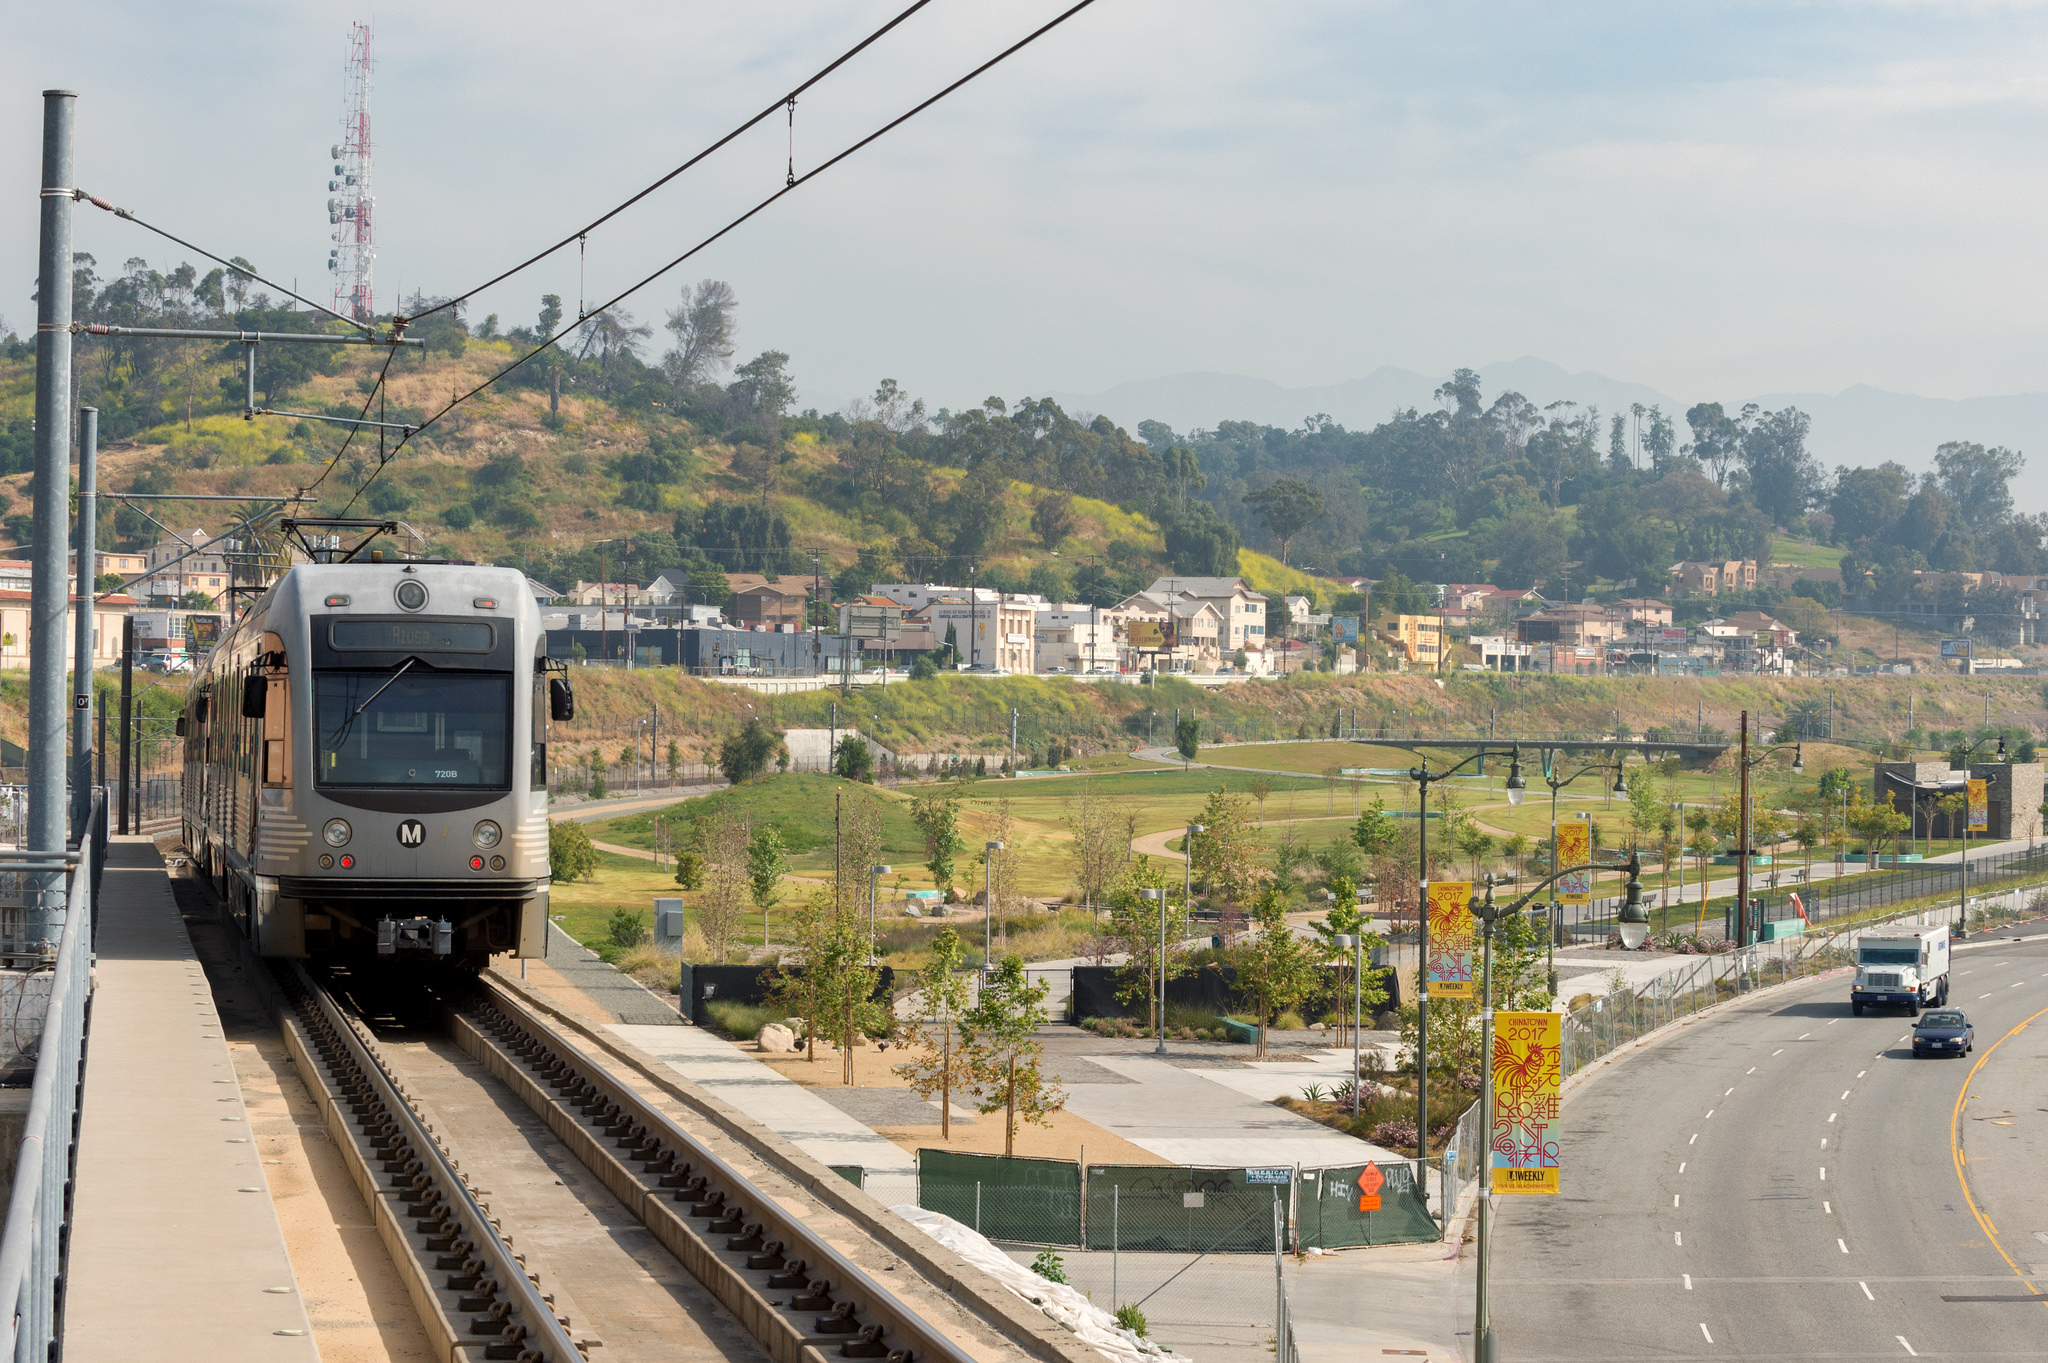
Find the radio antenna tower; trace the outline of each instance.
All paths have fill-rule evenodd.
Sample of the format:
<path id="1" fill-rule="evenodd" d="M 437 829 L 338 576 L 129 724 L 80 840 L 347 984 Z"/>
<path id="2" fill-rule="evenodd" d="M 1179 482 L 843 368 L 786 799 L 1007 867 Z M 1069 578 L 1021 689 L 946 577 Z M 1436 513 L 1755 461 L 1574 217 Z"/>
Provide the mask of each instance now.
<path id="1" fill-rule="evenodd" d="M 374 196 L 372 191 L 371 88 L 371 28 L 366 24 L 351 25 L 343 95 L 342 140 L 329 149 L 333 175 L 328 184 L 327 206 L 334 244 L 330 250 L 327 267 L 335 274 L 334 311 L 366 323 L 375 320 L 372 275 L 374 258 Z"/>

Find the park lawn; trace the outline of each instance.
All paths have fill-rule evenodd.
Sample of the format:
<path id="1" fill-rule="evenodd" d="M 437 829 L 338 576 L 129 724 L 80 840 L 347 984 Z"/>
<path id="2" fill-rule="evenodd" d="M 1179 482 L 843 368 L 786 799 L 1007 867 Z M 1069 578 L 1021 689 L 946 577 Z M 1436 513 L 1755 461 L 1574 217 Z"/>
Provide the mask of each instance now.
<path id="1" fill-rule="evenodd" d="M 1772 537 L 1771 561 L 1805 567 L 1838 568 L 1845 551 L 1840 548 L 1808 543 L 1788 536 L 1778 535 Z"/>
<path id="2" fill-rule="evenodd" d="M 594 950 L 608 942 L 606 927 L 615 910 L 624 907 L 642 915 L 651 927 L 654 897 L 682 896 L 670 870 L 630 857 L 599 851 L 599 867 L 591 879 L 583 881 L 553 880 L 549 898 L 550 913 L 561 927 L 575 939 Z"/>
<path id="3" fill-rule="evenodd" d="M 1320 777 L 1340 769 L 1367 769 L 1406 773 L 1425 755 L 1438 770 L 1470 754 L 1451 755 L 1450 750 L 1419 750 L 1338 740 L 1316 742 L 1289 742 L 1215 746 L 1202 749 L 1195 760 L 1226 767 L 1309 774 Z M 1489 769 L 1498 765 L 1504 776 L 1506 763 L 1488 762 Z"/>

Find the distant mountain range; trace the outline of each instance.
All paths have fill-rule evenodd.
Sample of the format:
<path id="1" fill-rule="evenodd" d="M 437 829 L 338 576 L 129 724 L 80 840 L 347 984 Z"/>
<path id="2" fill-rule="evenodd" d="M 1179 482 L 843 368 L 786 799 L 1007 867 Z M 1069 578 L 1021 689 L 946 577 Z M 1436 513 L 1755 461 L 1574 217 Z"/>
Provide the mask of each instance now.
<path id="1" fill-rule="evenodd" d="M 1857 385 L 1836 394 L 1780 393 L 1721 399 L 1732 413 L 1748 401 L 1771 410 L 1795 405 L 1812 417 L 1811 449 L 1825 465 L 1868 465 L 1892 459 L 1917 472 L 1931 470 L 1934 450 L 1942 442 L 1960 440 L 2011 447 L 2030 455 L 2034 468 L 2048 470 L 2048 392 L 1961 399 L 1930 398 Z M 1185 373 L 1121 384 L 1097 393 L 1050 393 L 1067 411 L 1105 414 L 1130 431 L 1142 420 L 1158 420 L 1179 431 L 1210 429 L 1228 419 L 1295 428 L 1308 416 L 1323 413 L 1350 429 L 1369 429 L 1401 409 L 1434 407 L 1434 391 L 1446 379 L 1384 366 L 1361 379 L 1329 386 L 1290 388 L 1251 376 L 1217 373 Z M 1597 406 L 1607 415 L 1636 403 L 1660 405 L 1678 429 L 1681 441 L 1690 439 L 1682 414 L 1698 397 L 1681 401 L 1650 387 L 1589 372 L 1573 373 L 1540 358 L 1525 357 L 1480 368 L 1486 401 L 1507 390 L 1518 391 L 1539 407 L 1559 399 Z M 2014 487 L 2015 498 L 2026 511 L 2048 510 L 2048 478 L 2022 478 Z"/>

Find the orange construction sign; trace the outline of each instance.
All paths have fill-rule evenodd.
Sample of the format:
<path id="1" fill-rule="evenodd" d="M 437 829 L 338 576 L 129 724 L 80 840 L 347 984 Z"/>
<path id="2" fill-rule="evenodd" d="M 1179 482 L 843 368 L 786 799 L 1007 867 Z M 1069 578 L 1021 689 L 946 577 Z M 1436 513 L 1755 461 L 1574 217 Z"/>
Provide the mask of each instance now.
<path id="1" fill-rule="evenodd" d="M 1360 1172 L 1357 1181 L 1359 1192 L 1358 1211 L 1381 1210 L 1380 1190 L 1385 1183 L 1385 1176 L 1374 1163 L 1367 1163 Z"/>

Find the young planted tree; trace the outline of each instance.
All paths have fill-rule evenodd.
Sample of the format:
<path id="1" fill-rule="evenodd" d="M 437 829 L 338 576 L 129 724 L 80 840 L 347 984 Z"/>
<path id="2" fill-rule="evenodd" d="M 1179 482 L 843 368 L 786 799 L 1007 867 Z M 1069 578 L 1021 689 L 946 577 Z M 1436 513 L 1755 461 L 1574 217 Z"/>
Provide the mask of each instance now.
<path id="1" fill-rule="evenodd" d="M 679 784 L 681 780 L 683 760 L 681 747 L 678 740 L 671 739 L 666 750 L 666 766 L 669 785 L 672 787 Z"/>
<path id="2" fill-rule="evenodd" d="M 1177 722 L 1175 728 L 1175 747 L 1186 763 L 1191 763 L 1199 753 L 1200 723 L 1193 715 L 1184 715 Z"/>
<path id="3" fill-rule="evenodd" d="M 1075 884 L 1085 906 L 1093 913 L 1111 881 L 1122 864 L 1128 844 L 1120 841 L 1118 825 L 1110 802 L 1088 787 L 1083 787 L 1082 793 L 1065 801 L 1063 818 L 1070 835 L 1068 855 L 1074 872 Z"/>
<path id="4" fill-rule="evenodd" d="M 1244 797 L 1231 795 L 1225 785 L 1211 793 L 1198 820 L 1207 830 L 1192 837 L 1186 851 L 1192 862 L 1193 874 L 1207 894 L 1239 905 L 1249 899 L 1263 878 L 1258 849 L 1250 819 L 1249 801 Z"/>
<path id="5" fill-rule="evenodd" d="M 718 751 L 718 765 L 729 781 L 736 785 L 753 779 L 763 774 L 782 746 L 781 736 L 765 726 L 758 717 L 750 717 L 742 729 L 723 740 Z"/>
<path id="6" fill-rule="evenodd" d="M 1384 798 L 1376 794 L 1371 803 L 1359 816 L 1351 832 L 1352 840 L 1368 858 L 1381 857 L 1393 849 L 1400 840 L 1400 828 L 1396 820 L 1387 813 Z"/>
<path id="7" fill-rule="evenodd" d="M 1041 1070 L 1042 1045 L 1036 1030 L 1049 1019 L 1045 1001 L 1051 987 L 1047 981 L 1031 982 L 1020 958 L 1006 955 L 984 978 L 975 1001 L 960 1018 L 961 1041 L 971 1079 L 982 1095 L 977 1110 L 984 1114 L 1005 1113 L 1005 1156 L 1012 1156 L 1018 1120 L 1049 1126 L 1051 1114 L 1064 1106 L 1065 1092 Z"/>
<path id="8" fill-rule="evenodd" d="M 1313 990 L 1317 978 L 1320 950 L 1293 934 L 1285 920 L 1285 898 L 1270 887 L 1258 896 L 1249 909 L 1254 932 L 1234 953 L 1238 969 L 1237 986 L 1259 999 L 1258 1056 L 1266 1055 L 1268 1030 L 1281 1014 L 1298 1008 Z"/>
<path id="9" fill-rule="evenodd" d="M 829 890 L 809 895 L 793 916 L 790 930 L 797 950 L 794 963 L 786 959 L 769 980 L 769 995 L 777 1008 L 804 1021 L 808 1042 L 807 1060 L 815 1062 L 817 1041 L 821 1035 L 838 1040 L 842 1047 L 842 1079 L 851 1086 L 853 1038 L 858 1029 L 881 1025 L 878 1006 L 869 1002 L 878 973 L 868 965 L 865 922 L 837 907 Z"/>
<path id="10" fill-rule="evenodd" d="M 712 963 L 725 964 L 731 944 L 744 915 L 748 897 L 748 872 L 747 851 L 750 834 L 749 826 L 729 813 L 720 812 L 705 822 L 701 829 L 704 887 L 699 903 L 699 926 L 709 948 Z"/>
<path id="11" fill-rule="evenodd" d="M 1169 886 L 1166 876 L 1145 857 L 1128 864 L 1111 884 L 1107 899 L 1109 913 L 1104 936 L 1113 950 L 1123 953 L 1127 959 L 1118 980 L 1117 998 L 1128 1005 L 1143 998 L 1149 1029 L 1156 1033 L 1163 1022 L 1157 1009 L 1162 975 L 1169 981 L 1187 970 L 1186 955 L 1182 945 L 1188 934 L 1188 906 L 1177 897 L 1178 886 Z M 1161 898 L 1143 898 L 1140 890 L 1159 890 Z"/>
<path id="12" fill-rule="evenodd" d="M 1257 807 L 1259 822 L 1264 823 L 1264 805 L 1274 788 L 1274 782 L 1268 777 L 1260 776 L 1254 778 L 1249 784 L 1247 788 Z"/>
<path id="13" fill-rule="evenodd" d="M 1479 877 L 1481 861 L 1493 850 L 1494 840 L 1474 819 L 1468 818 L 1462 822 L 1455 834 L 1458 850 L 1469 858 L 1472 878 L 1476 881 Z"/>
<path id="14" fill-rule="evenodd" d="M 911 816 L 923 836 L 927 857 L 926 866 L 939 890 L 950 898 L 955 870 L 955 858 L 964 845 L 958 829 L 959 803 L 957 798 L 935 792 L 918 797 L 912 804 Z"/>
<path id="15" fill-rule="evenodd" d="M 930 944 L 931 960 L 919 971 L 909 1002 L 911 1011 L 904 1040 L 910 1058 L 893 1069 L 922 1099 L 939 1102 L 942 1140 L 950 1140 L 951 1093 L 955 1087 L 965 1087 L 970 1080 L 966 1051 L 954 1047 L 954 1031 L 971 1000 L 970 978 L 963 971 L 967 954 L 956 930 L 947 926 Z"/>
<path id="16" fill-rule="evenodd" d="M 1505 838 L 1501 845 L 1502 852 L 1512 860 L 1515 883 L 1518 889 L 1524 876 L 1525 861 L 1533 846 L 1531 838 L 1524 834 L 1514 833 Z"/>
<path id="17" fill-rule="evenodd" d="M 747 875 L 749 890 L 754 903 L 763 913 L 763 947 L 765 952 L 770 942 L 768 912 L 781 897 L 782 879 L 789 869 L 786 849 L 778 831 L 772 826 L 765 825 L 753 832 L 747 847 Z"/>

